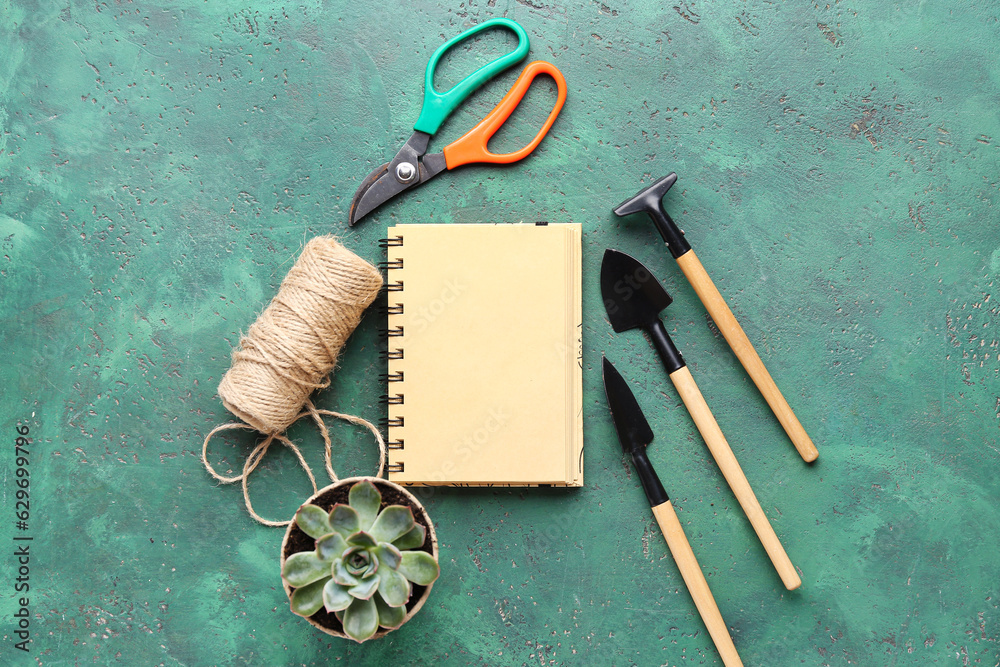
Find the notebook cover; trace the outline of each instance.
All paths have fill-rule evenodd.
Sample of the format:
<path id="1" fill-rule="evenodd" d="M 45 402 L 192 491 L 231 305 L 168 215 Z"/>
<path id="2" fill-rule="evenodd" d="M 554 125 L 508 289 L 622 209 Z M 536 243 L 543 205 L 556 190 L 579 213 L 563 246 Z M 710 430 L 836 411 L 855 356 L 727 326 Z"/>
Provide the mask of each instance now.
<path id="1" fill-rule="evenodd" d="M 581 262 L 581 225 L 485 224 L 415 224 L 390 227 L 388 238 L 402 237 L 401 244 L 386 250 L 390 268 L 387 282 L 402 289 L 388 292 L 388 328 L 397 335 L 388 338 L 389 351 L 400 350 L 388 363 L 390 404 L 389 408 L 389 440 L 396 443 L 389 453 L 389 479 L 400 484 L 457 485 L 583 485 Z"/>

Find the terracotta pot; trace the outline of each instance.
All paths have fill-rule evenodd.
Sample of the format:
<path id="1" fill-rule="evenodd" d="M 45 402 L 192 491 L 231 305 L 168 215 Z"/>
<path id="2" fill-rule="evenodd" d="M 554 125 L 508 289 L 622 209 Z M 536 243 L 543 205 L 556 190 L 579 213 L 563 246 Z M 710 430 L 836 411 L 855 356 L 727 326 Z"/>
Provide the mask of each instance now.
<path id="1" fill-rule="evenodd" d="M 374 484 L 382 496 L 381 509 L 389 505 L 402 505 L 411 508 L 416 523 L 426 528 L 425 544 L 420 549 L 438 559 L 438 544 L 433 524 L 423 505 L 406 489 L 392 482 L 377 477 L 352 477 L 343 479 L 320 490 L 303 504 L 314 504 L 328 511 L 337 503 L 347 504 L 349 490 L 355 483 L 367 480 Z M 281 568 L 290 555 L 315 548 L 315 540 L 300 529 L 293 521 L 288 527 L 281 546 Z M 350 639 L 343 631 L 343 626 L 334 614 L 322 609 L 305 619 L 316 628 L 330 635 Z M 406 604 L 407 612 L 400 627 L 411 619 L 424 604 L 434 583 L 427 586 L 412 585 L 411 597 Z M 393 630 L 380 627 L 368 641 L 382 637 Z M 289 599 L 295 589 L 282 579 L 283 587 Z"/>

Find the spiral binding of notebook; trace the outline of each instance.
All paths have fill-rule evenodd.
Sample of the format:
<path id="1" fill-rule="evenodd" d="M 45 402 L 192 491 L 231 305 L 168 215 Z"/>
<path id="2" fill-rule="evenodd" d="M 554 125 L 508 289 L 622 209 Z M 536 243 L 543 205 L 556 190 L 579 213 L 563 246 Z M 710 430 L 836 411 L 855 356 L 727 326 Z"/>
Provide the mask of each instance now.
<path id="1" fill-rule="evenodd" d="M 402 326 L 390 327 L 388 323 L 388 316 L 403 314 L 403 304 L 396 302 L 390 303 L 403 289 L 403 281 L 391 281 L 390 271 L 403 268 L 403 260 L 399 258 L 388 258 L 378 264 L 378 268 L 386 273 L 386 280 L 380 300 L 379 313 L 387 324 L 379 330 L 383 348 L 380 352 L 380 358 L 391 366 L 391 362 L 403 359 L 404 353 L 402 349 L 393 345 L 393 340 L 402 336 L 404 332 Z M 386 416 L 380 422 L 387 432 L 387 448 L 391 452 L 404 450 L 404 442 L 402 438 L 392 438 L 392 429 L 403 426 L 404 420 L 402 416 L 391 418 L 389 414 L 390 406 L 404 405 L 404 394 L 392 392 L 391 385 L 402 381 L 404 376 L 402 370 L 380 374 L 380 379 L 386 388 L 381 398 L 381 402 L 384 407 Z M 379 239 L 379 247 L 386 250 L 387 256 L 391 249 L 401 247 L 403 242 L 402 236 Z M 388 472 L 404 472 L 404 464 L 401 462 L 387 461 Z"/>

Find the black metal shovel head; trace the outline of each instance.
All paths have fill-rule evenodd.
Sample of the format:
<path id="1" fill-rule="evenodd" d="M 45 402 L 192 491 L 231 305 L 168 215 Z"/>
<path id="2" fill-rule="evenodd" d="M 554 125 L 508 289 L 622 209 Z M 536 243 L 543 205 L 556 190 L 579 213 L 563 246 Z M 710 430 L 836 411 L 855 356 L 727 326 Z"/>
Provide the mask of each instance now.
<path id="1" fill-rule="evenodd" d="M 671 304 L 672 300 L 659 281 L 648 269 L 634 258 L 616 250 L 609 249 L 605 252 L 601 269 L 601 289 L 605 307 L 612 326 L 617 333 L 638 327 L 647 327 L 657 320 L 660 312 Z"/>
<path id="2" fill-rule="evenodd" d="M 603 377 L 606 394 L 614 422 L 622 448 L 627 453 L 647 445 L 653 440 L 653 433 L 632 392 L 623 378 L 610 361 L 603 358 Z"/>

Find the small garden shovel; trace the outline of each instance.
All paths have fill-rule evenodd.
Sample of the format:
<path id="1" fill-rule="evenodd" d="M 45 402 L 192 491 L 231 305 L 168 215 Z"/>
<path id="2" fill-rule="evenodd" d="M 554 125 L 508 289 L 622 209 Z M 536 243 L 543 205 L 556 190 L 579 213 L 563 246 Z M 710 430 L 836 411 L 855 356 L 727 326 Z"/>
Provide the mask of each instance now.
<path id="1" fill-rule="evenodd" d="M 601 271 L 601 286 L 604 304 L 613 328 L 617 333 L 640 327 L 646 331 L 663 362 L 667 372 L 722 473 L 752 525 L 786 588 L 791 591 L 801 586 L 801 579 L 778 539 L 737 460 L 682 357 L 670 338 L 658 314 L 673 301 L 656 278 L 639 262 L 627 254 L 608 249 L 604 256 Z"/>

